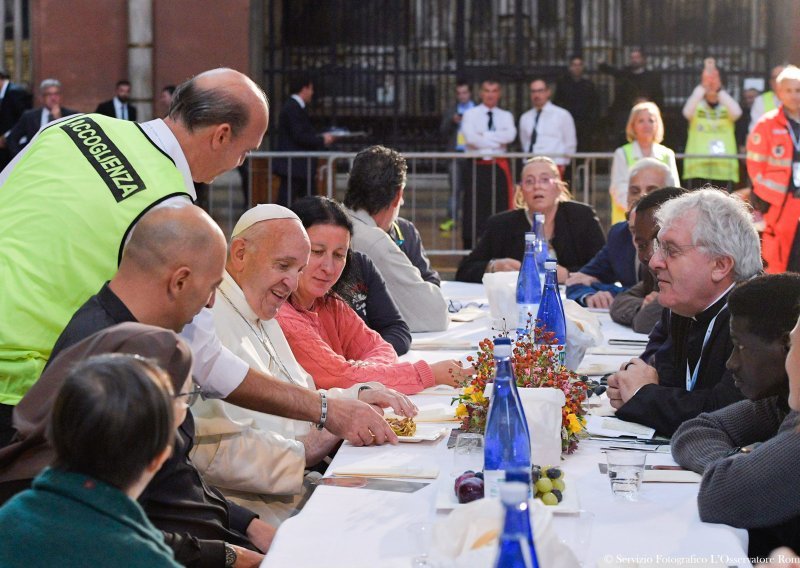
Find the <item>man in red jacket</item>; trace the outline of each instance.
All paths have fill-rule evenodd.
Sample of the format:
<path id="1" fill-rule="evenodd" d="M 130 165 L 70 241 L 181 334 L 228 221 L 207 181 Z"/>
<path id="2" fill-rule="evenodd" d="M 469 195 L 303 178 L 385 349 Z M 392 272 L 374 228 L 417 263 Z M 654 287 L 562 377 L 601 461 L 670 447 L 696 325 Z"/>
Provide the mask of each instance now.
<path id="1" fill-rule="evenodd" d="M 778 273 L 786 271 L 800 271 L 800 243 L 794 243 L 800 216 L 800 68 L 789 65 L 777 77 L 777 94 L 782 106 L 763 115 L 749 136 L 747 142 L 747 169 L 753 183 L 754 205 L 763 211 L 766 224 L 762 239 L 762 253 L 768 273 Z"/>

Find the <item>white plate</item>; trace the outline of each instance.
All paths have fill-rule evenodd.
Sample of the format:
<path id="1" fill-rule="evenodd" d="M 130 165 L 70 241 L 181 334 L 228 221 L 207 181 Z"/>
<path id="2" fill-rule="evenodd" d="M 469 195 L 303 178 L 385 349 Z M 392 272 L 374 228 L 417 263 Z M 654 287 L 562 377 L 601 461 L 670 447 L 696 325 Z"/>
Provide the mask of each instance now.
<path id="1" fill-rule="evenodd" d="M 458 502 L 454 489 L 455 477 L 449 477 L 449 482 L 447 478 L 440 479 L 439 490 L 437 494 L 436 505 L 437 510 L 451 510 L 463 505 Z M 568 483 L 561 502 L 554 506 L 547 506 L 547 509 L 551 511 L 555 514 L 574 514 L 580 511 L 580 506 L 576 488 L 571 488 Z"/>
<path id="2" fill-rule="evenodd" d="M 398 441 L 408 443 L 416 443 L 424 441 L 432 441 L 436 440 L 446 433 L 450 431 L 451 427 L 444 427 L 440 424 L 430 423 L 418 423 L 416 431 L 414 436 L 398 436 Z"/>

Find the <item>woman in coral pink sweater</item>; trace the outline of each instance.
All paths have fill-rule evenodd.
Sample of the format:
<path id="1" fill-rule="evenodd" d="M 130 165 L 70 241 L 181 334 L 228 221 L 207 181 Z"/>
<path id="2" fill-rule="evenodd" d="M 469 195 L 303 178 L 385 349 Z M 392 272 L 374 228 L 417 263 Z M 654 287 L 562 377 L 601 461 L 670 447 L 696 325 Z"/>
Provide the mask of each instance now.
<path id="1" fill-rule="evenodd" d="M 342 207 L 332 200 L 320 197 L 311 197 L 293 203 L 292 209 L 300 218 L 308 233 L 311 243 L 310 261 L 300 277 L 298 288 L 279 311 L 277 318 L 298 362 L 312 376 L 318 388 L 348 387 L 358 383 L 376 381 L 406 394 L 413 394 L 437 384 L 453 385 L 458 374 L 467 372 L 457 361 L 447 360 L 431 364 L 421 361 L 414 363 L 400 362 L 393 347 L 365 325 L 361 318 L 333 291 L 345 268 L 352 232 L 352 224 Z"/>

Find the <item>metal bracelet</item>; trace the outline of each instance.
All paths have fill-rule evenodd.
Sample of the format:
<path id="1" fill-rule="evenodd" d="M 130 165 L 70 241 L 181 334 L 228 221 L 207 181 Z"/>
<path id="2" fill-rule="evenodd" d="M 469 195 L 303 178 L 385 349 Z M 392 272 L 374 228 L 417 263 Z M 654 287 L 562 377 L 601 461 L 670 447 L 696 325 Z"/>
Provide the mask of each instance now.
<path id="1" fill-rule="evenodd" d="M 325 392 L 319 391 L 321 399 L 321 412 L 320 419 L 316 426 L 317 430 L 322 430 L 325 426 L 327 420 L 328 414 L 328 407 L 327 396 Z"/>

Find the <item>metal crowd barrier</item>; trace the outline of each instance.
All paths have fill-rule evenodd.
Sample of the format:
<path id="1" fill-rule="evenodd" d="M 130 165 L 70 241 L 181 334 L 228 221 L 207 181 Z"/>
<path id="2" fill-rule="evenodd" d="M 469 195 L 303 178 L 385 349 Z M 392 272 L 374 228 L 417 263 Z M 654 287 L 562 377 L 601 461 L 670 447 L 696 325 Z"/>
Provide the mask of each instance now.
<path id="1" fill-rule="evenodd" d="M 239 175 L 235 171 L 212 184 L 209 210 L 228 231 L 246 208 L 257 203 L 277 202 L 281 194 L 281 184 L 295 194 L 318 194 L 341 200 L 346 190 L 347 178 L 355 153 L 331 152 L 252 152 L 247 159 L 246 187 L 242 189 Z M 414 222 L 421 234 L 429 255 L 464 255 L 468 253 L 463 241 L 464 220 L 459 213 L 462 207 L 460 191 L 454 190 L 458 186 L 463 187 L 463 180 L 458 181 L 459 172 L 472 167 L 472 185 L 470 194 L 474 197 L 479 189 L 476 185 L 475 161 L 486 158 L 485 154 L 448 152 L 404 153 L 408 163 L 407 183 L 401 215 Z M 580 153 L 570 156 L 565 178 L 575 199 L 593 205 L 605 229 L 610 226 L 610 200 L 608 191 L 613 153 Z M 508 159 L 512 182 L 516 187 L 524 162 L 531 154 L 517 152 L 494 156 Z M 683 157 L 715 159 L 735 158 L 744 163 L 744 155 L 680 155 L 678 157 L 679 173 Z M 499 203 L 493 197 L 489 213 L 493 214 L 508 209 L 508 203 Z M 454 219 L 451 227 L 442 225 L 449 219 Z M 283 160 L 284 167 L 276 167 L 276 160 Z M 492 185 L 496 180 L 496 173 L 492 174 Z M 298 188 L 304 179 L 306 187 Z"/>

